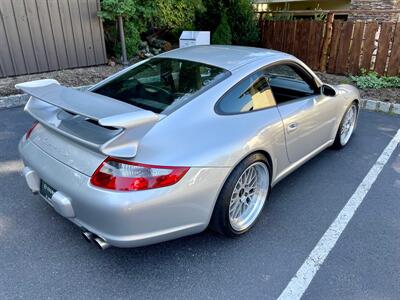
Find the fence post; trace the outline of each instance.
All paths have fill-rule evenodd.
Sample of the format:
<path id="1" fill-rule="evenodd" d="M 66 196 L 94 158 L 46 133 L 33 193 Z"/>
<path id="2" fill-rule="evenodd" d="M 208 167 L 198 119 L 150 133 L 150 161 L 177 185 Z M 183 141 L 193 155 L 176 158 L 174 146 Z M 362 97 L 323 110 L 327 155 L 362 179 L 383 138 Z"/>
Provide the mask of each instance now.
<path id="1" fill-rule="evenodd" d="M 328 52 L 332 36 L 333 29 L 334 13 L 328 13 L 326 25 L 326 32 L 323 43 L 322 50 L 322 54 L 320 60 L 320 71 L 325 73 L 326 69 Z"/>

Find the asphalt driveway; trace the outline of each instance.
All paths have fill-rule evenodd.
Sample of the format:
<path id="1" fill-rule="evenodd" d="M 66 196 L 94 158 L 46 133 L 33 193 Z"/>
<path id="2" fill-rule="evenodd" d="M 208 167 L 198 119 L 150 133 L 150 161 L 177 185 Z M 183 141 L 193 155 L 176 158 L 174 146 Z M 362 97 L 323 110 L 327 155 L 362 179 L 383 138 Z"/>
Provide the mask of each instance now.
<path id="1" fill-rule="evenodd" d="M 368 112 L 361 112 L 358 130 L 347 148 L 341 151 L 327 150 L 299 169 L 275 187 L 259 222 L 250 233 L 239 239 L 226 239 L 208 231 L 197 235 L 143 248 L 127 249 L 112 248 L 102 251 L 84 241 L 78 228 L 60 216 L 40 198 L 31 194 L 19 172 L 22 166 L 17 153 L 17 141 L 33 121 L 19 108 L 0 111 L 0 299 L 19 298 L 153 298 L 203 299 L 207 298 L 244 299 L 275 299 L 281 294 L 327 229 L 335 219 L 400 127 L 400 117 Z M 392 155 L 329 255 L 303 295 L 303 299 L 398 299 L 400 294 L 400 145 Z"/>

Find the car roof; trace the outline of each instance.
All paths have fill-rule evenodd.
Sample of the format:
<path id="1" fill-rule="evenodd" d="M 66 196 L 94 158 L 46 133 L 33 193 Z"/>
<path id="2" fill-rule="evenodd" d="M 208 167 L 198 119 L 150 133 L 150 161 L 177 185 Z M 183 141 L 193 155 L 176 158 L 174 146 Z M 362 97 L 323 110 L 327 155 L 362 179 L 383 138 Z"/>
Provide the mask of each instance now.
<path id="1" fill-rule="evenodd" d="M 171 58 L 187 60 L 199 62 L 206 64 L 216 66 L 231 71 L 256 60 L 262 60 L 266 63 L 274 61 L 278 58 L 286 59 L 292 57 L 291 55 L 281 52 L 273 50 L 260 48 L 239 46 L 221 45 L 205 45 L 201 46 L 194 46 L 176 49 L 159 55 L 157 57 Z"/>

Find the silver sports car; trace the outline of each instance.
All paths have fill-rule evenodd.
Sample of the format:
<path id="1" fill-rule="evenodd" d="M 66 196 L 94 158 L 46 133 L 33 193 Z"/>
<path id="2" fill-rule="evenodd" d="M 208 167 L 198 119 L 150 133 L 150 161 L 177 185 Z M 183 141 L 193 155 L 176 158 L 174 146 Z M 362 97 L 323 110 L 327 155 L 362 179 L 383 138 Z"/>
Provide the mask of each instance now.
<path id="1" fill-rule="evenodd" d="M 209 227 L 218 232 L 231 237 L 242 235 L 254 225 L 262 210 L 272 187 L 287 175 L 327 147 L 342 148 L 347 144 L 356 126 L 360 95 L 355 87 L 348 85 L 331 86 L 323 83 L 305 64 L 289 54 L 265 49 L 233 46 L 196 46 L 167 52 L 129 67 L 93 86 L 89 91 L 83 92 L 61 86 L 57 81 L 49 79 L 18 84 L 17 87 L 31 96 L 24 110 L 37 120 L 20 141 L 19 150 L 25 165 L 23 172 L 31 192 L 38 193 L 61 215 L 67 218 L 81 228 L 85 237 L 103 249 L 109 246 L 130 247 L 146 245 L 197 233 Z"/>

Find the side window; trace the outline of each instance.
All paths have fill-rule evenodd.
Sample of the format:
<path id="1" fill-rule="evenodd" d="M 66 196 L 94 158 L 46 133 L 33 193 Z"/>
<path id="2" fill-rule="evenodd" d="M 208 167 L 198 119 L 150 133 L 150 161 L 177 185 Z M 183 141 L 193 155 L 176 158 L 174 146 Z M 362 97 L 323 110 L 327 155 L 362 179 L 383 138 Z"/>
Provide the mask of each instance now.
<path id="1" fill-rule="evenodd" d="M 267 79 L 261 72 L 258 72 L 246 78 L 240 82 L 224 95 L 218 103 L 218 110 L 222 113 L 230 114 L 254 111 L 271 107 L 276 105 L 275 100 Z"/>
<path id="2" fill-rule="evenodd" d="M 294 65 L 284 64 L 280 64 L 269 67 L 264 70 L 265 76 L 268 78 L 271 89 L 277 103 L 278 104 L 309 96 L 319 93 L 314 81 L 308 74 L 299 67 Z"/>
<path id="3" fill-rule="evenodd" d="M 269 67 L 266 71 L 266 75 L 267 73 L 268 77 L 279 77 L 288 78 L 301 81 L 302 79 L 299 75 L 291 66 L 287 65 L 276 65 L 271 67 Z"/>

